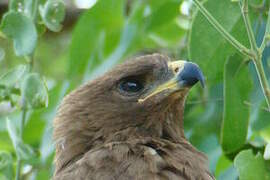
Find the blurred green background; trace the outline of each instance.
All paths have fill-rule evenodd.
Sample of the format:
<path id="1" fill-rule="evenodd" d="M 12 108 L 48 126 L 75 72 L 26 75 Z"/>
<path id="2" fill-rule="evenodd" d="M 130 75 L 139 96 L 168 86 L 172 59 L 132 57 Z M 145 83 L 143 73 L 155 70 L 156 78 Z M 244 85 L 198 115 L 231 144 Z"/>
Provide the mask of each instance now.
<path id="1" fill-rule="evenodd" d="M 265 102 L 252 62 L 242 56 L 229 44 L 218 33 L 196 9 L 191 0 L 73 0 L 65 1 L 65 18 L 62 23 L 62 9 L 46 11 L 46 2 L 61 2 L 52 0 L 40 0 L 37 18 L 29 18 L 37 34 L 37 43 L 32 43 L 31 39 L 34 35 L 28 25 L 22 28 L 8 27 L 4 21 L 4 14 L 14 10 L 29 17 L 27 2 L 35 3 L 35 0 L 16 0 L 10 1 L 0 0 L 0 18 L 2 22 L 0 29 L 0 84 L 5 85 L 5 74 L 22 64 L 27 64 L 29 53 L 22 54 L 29 46 L 34 62 L 33 71 L 39 73 L 41 77 L 45 79 L 48 90 L 48 107 L 34 109 L 27 111 L 24 131 L 22 137 L 23 145 L 16 146 L 12 132 L 18 130 L 21 117 L 21 97 L 11 93 L 9 88 L 0 88 L 0 179 L 11 179 L 15 177 L 16 160 L 19 150 L 23 158 L 22 174 L 24 179 L 51 179 L 53 171 L 54 144 L 52 140 L 52 122 L 59 104 L 64 96 L 79 85 L 100 75 L 125 59 L 141 55 L 159 52 L 167 55 L 176 60 L 183 59 L 195 62 L 201 67 L 206 77 L 206 88 L 194 87 L 188 97 L 185 110 L 185 134 L 194 146 L 207 154 L 211 171 L 217 179 L 270 179 L 269 161 L 270 157 L 270 113 Z M 221 24 L 237 39 L 246 46 L 250 48 L 246 31 L 238 3 L 230 0 L 208 0 L 203 4 Z M 257 43 L 260 44 L 263 38 L 268 14 L 269 0 L 249 0 L 250 16 Z M 263 54 L 263 64 L 268 78 L 270 78 L 270 49 L 268 45 Z M 27 46 L 21 48 L 22 53 L 18 55 L 18 47 L 13 48 L 18 34 L 23 34 Z M 24 75 L 12 77 L 14 87 L 20 88 Z M 7 98 L 6 93 L 12 94 Z M 12 10 L 12 3 L 16 3 Z"/>

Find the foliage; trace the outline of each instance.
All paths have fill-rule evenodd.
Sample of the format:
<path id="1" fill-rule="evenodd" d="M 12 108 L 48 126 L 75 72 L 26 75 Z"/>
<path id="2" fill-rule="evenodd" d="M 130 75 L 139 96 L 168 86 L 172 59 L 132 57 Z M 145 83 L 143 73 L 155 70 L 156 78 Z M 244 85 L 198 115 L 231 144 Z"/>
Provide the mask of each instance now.
<path id="1" fill-rule="evenodd" d="M 26 179 L 49 179 L 53 172 L 53 161 L 54 149 L 52 139 L 52 121 L 58 106 L 64 95 L 82 83 L 94 78 L 124 60 L 135 55 L 147 53 L 160 52 L 168 55 L 174 59 L 188 59 L 199 64 L 205 74 L 207 87 L 202 90 L 198 85 L 192 89 L 188 98 L 185 111 L 185 134 L 192 144 L 207 154 L 210 162 L 210 169 L 217 179 L 270 179 L 270 169 L 270 112 L 265 99 L 261 84 L 257 75 L 258 69 L 251 57 L 243 53 L 223 37 L 199 10 L 190 1 L 178 0 L 139 0 L 135 1 L 121 0 L 100 0 L 92 7 L 83 11 L 76 22 L 75 26 L 71 28 L 66 27 L 61 24 L 65 16 L 65 9 L 64 2 L 60 0 L 10 0 L 9 9 L 1 18 L 0 36 L 0 179 L 12 179 L 22 177 Z M 241 9 L 246 1 L 216 0 L 206 0 L 203 5 L 228 33 L 249 50 L 255 50 L 250 41 L 251 36 L 243 19 Z M 268 0 L 249 0 L 249 16 L 257 45 L 263 44 L 261 61 L 267 78 L 270 79 L 270 48 L 266 34 L 270 32 L 270 25 L 266 25 L 270 5 Z"/>

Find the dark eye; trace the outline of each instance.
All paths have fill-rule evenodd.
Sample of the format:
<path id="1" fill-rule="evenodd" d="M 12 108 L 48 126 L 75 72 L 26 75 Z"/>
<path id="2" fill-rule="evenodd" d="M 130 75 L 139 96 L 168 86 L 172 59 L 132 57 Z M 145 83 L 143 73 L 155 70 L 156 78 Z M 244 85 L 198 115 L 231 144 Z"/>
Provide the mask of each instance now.
<path id="1" fill-rule="evenodd" d="M 139 80 L 133 79 L 127 79 L 123 80 L 120 84 L 120 88 L 119 86 L 120 90 L 121 90 L 125 92 L 131 93 L 135 93 L 141 91 L 143 89 L 143 85 Z"/>

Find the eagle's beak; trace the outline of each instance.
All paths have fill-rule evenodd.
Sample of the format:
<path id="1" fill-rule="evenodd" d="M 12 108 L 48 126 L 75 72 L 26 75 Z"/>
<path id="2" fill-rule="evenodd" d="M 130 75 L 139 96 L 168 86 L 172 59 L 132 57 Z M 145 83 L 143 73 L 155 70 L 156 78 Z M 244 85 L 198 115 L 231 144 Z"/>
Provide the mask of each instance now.
<path id="1" fill-rule="evenodd" d="M 174 75 L 171 79 L 157 87 L 153 92 L 144 98 L 143 99 L 139 99 L 139 102 L 142 102 L 151 97 L 159 93 L 168 90 L 166 91 L 174 92 L 179 91 L 190 88 L 191 87 L 199 81 L 204 88 L 205 82 L 204 77 L 202 72 L 198 66 L 197 64 L 185 61 L 180 60 L 178 61 L 169 62 L 168 64 L 168 68 L 169 68 L 173 71 Z"/>

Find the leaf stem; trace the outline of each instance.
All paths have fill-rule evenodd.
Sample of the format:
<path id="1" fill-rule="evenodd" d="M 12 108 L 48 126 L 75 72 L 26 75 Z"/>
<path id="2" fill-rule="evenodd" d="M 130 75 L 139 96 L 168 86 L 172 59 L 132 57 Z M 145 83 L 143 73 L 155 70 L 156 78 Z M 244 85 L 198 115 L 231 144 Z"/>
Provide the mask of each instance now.
<path id="1" fill-rule="evenodd" d="M 20 131 L 19 135 L 22 140 L 23 134 L 24 126 L 26 119 L 26 115 L 27 111 L 24 104 L 25 104 L 23 101 L 23 106 L 21 119 L 20 124 Z M 16 174 L 16 180 L 20 180 L 20 175 L 22 163 L 20 156 L 17 155 L 17 159 Z"/>
<path id="2" fill-rule="evenodd" d="M 242 14 L 246 28 L 247 32 L 251 47 L 252 51 L 254 51 L 254 53 L 258 54 L 259 52 L 258 53 L 258 48 L 256 42 L 256 41 L 252 28 L 249 17 L 248 10 L 249 12 L 248 5 L 248 0 L 243 0 L 243 3 L 241 7 L 241 3 L 240 1 L 240 5 L 242 13 Z"/>
<path id="3" fill-rule="evenodd" d="M 221 26 L 221 25 L 208 11 L 198 0 L 193 0 L 194 3 L 200 11 L 206 18 L 210 24 L 212 24 L 217 31 L 232 45 L 242 54 L 251 58 L 255 57 L 254 56 L 254 53 L 253 53 L 246 47 L 237 40 Z"/>
<path id="4" fill-rule="evenodd" d="M 256 70 L 260 83 L 260 84 L 262 88 L 263 93 L 265 97 L 266 103 L 267 101 L 268 108 L 270 111 L 270 89 L 268 83 L 263 67 L 261 59 L 262 58 L 258 59 L 257 59 L 253 61 L 256 68 Z"/>
<path id="5" fill-rule="evenodd" d="M 26 107 L 27 105 L 23 97 L 22 100 L 22 114 L 20 122 L 20 133 L 19 135 L 22 140 L 23 138 L 23 134 L 25 122 L 26 121 L 27 107 Z M 20 175 L 22 163 L 20 158 L 17 154 L 17 159 L 16 176 L 16 180 L 20 180 Z M 29 72 L 31 72 L 33 70 L 34 60 L 34 53 L 33 53 L 29 56 L 24 57 L 28 60 L 29 66 L 29 70 L 30 68 Z"/>
<path id="6" fill-rule="evenodd" d="M 262 63 L 262 53 L 265 47 L 265 45 L 264 45 L 260 48 L 258 48 L 254 34 L 252 28 L 249 17 L 248 10 L 248 0 L 242 0 L 243 3 L 241 7 L 243 17 L 248 34 L 248 36 L 250 43 L 252 51 L 255 53 L 253 60 L 259 80 L 264 96 L 268 106 L 268 109 L 270 109 L 270 90 L 267 79 L 265 73 Z M 264 42 L 266 41 L 270 31 L 270 22 L 269 14 L 267 24 L 266 31 L 263 44 L 267 44 Z"/>
<path id="7" fill-rule="evenodd" d="M 16 173 L 16 175 L 15 180 L 20 180 L 20 176 L 21 166 L 21 160 L 19 156 L 17 159 Z"/>

